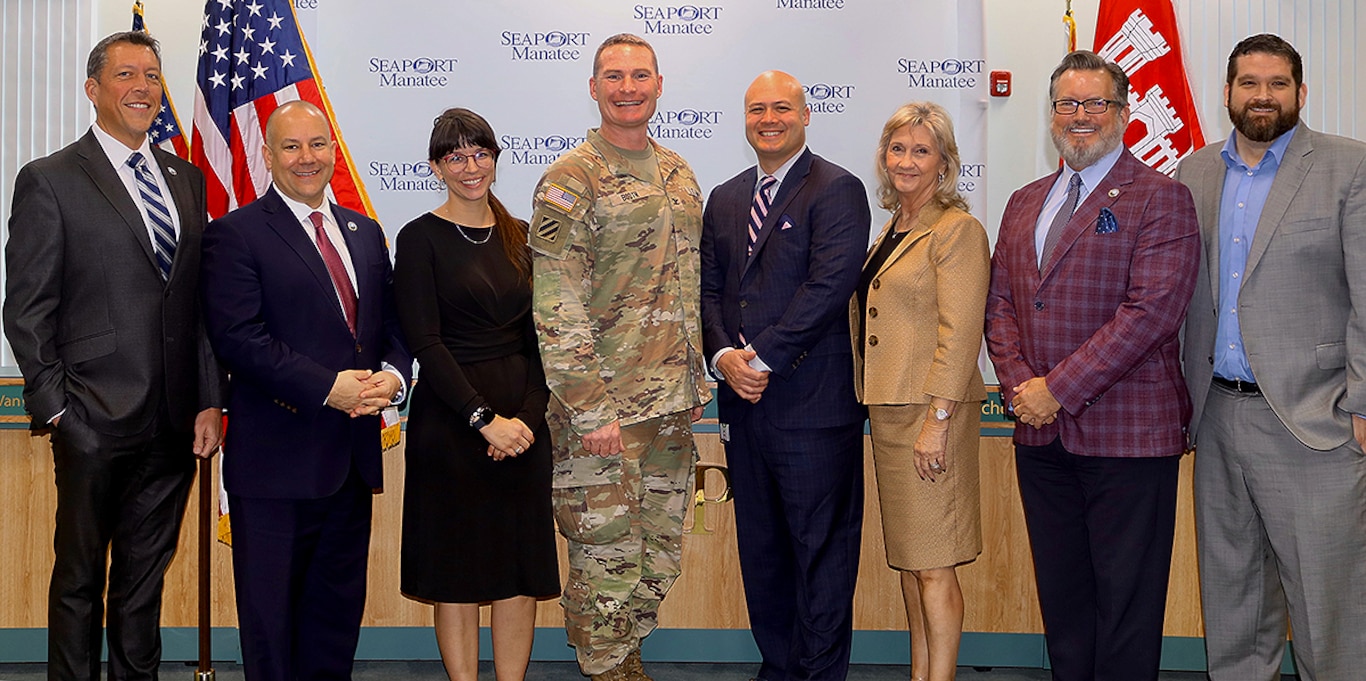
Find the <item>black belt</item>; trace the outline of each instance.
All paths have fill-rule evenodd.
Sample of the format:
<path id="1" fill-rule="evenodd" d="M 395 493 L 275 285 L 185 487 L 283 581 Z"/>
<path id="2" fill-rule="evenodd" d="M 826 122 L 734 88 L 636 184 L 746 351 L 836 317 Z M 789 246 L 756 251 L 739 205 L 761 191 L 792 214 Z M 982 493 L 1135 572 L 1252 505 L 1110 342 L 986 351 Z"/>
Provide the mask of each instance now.
<path id="1" fill-rule="evenodd" d="M 1235 379 L 1228 379 L 1215 375 L 1212 380 L 1214 384 L 1235 392 L 1247 394 L 1260 394 L 1261 390 L 1257 383 Z"/>

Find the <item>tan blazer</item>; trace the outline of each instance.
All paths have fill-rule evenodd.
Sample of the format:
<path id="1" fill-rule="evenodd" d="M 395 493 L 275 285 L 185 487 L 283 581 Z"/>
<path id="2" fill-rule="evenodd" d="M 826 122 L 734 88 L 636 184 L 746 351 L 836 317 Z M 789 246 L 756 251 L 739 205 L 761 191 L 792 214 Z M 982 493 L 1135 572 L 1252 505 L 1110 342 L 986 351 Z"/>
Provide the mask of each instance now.
<path id="1" fill-rule="evenodd" d="M 868 314 L 864 317 L 856 294 L 850 301 L 849 311 L 853 343 L 856 394 L 862 403 L 870 405 L 927 404 L 933 395 L 959 402 L 985 399 L 986 393 L 977 362 L 981 348 L 990 269 L 988 236 L 980 222 L 963 210 L 928 205 L 918 214 L 917 221 L 872 280 L 867 296 Z M 884 227 L 869 252 L 870 258 L 897 223 L 895 215 Z M 863 347 L 859 347 L 859 327 L 865 328 Z"/>

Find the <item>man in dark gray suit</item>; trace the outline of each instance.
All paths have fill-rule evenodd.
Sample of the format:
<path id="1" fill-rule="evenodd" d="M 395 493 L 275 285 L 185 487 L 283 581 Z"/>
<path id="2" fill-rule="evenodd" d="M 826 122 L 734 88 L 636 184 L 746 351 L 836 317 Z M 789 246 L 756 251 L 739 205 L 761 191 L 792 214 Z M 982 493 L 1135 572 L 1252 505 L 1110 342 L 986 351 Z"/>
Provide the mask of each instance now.
<path id="1" fill-rule="evenodd" d="M 1307 94 L 1300 55 L 1280 37 L 1263 34 L 1240 41 L 1229 58 L 1224 98 L 1236 131 L 1227 141 L 1205 147 L 1182 162 L 1176 177 L 1189 185 L 1196 201 L 1205 249 L 1186 323 L 1184 365 L 1194 409 L 1190 431 L 1196 439 L 1195 496 L 1202 599 L 1210 679 L 1246 681 L 1278 680 L 1285 646 L 1287 613 L 1293 628 L 1295 660 L 1302 679 L 1360 679 L 1366 662 L 1366 413 L 1366 144 L 1308 129 L 1298 118 Z"/>
<path id="2" fill-rule="evenodd" d="M 160 612 L 164 574 L 173 555 L 195 467 L 194 456 L 209 457 L 219 446 L 223 383 L 202 329 L 198 299 L 200 239 L 205 223 L 204 180 L 194 166 L 149 144 L 147 133 L 160 108 L 163 96 L 158 44 L 144 33 L 126 32 L 104 38 L 90 51 L 84 92 L 96 108 L 95 126 L 74 144 L 25 166 L 17 176 L 5 255 L 8 273 L 3 310 L 5 330 L 25 379 L 25 405 L 37 430 L 51 425 L 58 502 L 55 537 L 56 558 L 49 593 L 49 679 L 99 679 L 107 568 L 109 679 L 152 679 L 160 661 Z"/>

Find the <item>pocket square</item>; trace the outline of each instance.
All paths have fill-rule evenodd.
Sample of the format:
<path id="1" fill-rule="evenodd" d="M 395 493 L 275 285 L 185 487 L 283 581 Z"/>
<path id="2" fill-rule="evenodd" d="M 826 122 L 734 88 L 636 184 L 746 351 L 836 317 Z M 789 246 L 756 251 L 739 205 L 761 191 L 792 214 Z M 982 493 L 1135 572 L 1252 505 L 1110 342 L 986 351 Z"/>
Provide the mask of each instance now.
<path id="1" fill-rule="evenodd" d="M 1118 223 L 1116 217 L 1108 207 L 1102 208 L 1096 221 L 1095 234 L 1107 234 L 1117 232 L 1118 228 Z"/>
<path id="2" fill-rule="evenodd" d="M 789 229 L 793 227 L 792 221 L 790 217 L 785 215 L 781 218 L 779 227 L 780 231 Z"/>

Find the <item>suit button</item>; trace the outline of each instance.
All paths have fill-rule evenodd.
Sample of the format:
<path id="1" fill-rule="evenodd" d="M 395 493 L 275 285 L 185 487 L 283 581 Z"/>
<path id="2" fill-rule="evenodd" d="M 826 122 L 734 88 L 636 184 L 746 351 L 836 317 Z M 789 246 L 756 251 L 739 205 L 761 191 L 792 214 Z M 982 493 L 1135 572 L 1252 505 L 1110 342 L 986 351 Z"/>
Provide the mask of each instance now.
<path id="1" fill-rule="evenodd" d="M 878 338 L 874 335 L 870 335 L 867 339 L 867 343 L 870 347 L 874 347 L 878 345 Z"/>
<path id="2" fill-rule="evenodd" d="M 1034 308 L 1039 311 L 1042 311 L 1045 307 L 1043 301 L 1034 301 Z"/>
<path id="3" fill-rule="evenodd" d="M 1212 365 L 1213 363 L 1213 358 L 1212 356 L 1208 356 L 1207 359 L 1208 363 Z"/>
<path id="4" fill-rule="evenodd" d="M 875 318 L 878 316 L 878 312 L 876 308 L 870 307 L 868 310 L 868 316 L 871 318 Z"/>
<path id="5" fill-rule="evenodd" d="M 739 303 L 739 307 L 744 308 L 748 307 L 747 306 L 747 301 L 742 299 Z"/>
<path id="6" fill-rule="evenodd" d="M 871 288 L 875 290 L 880 289 L 880 279 L 875 278 L 871 283 Z"/>
<path id="7" fill-rule="evenodd" d="M 362 345 L 361 343 L 357 343 L 355 347 L 356 354 L 357 353 L 361 353 L 363 350 Z"/>

